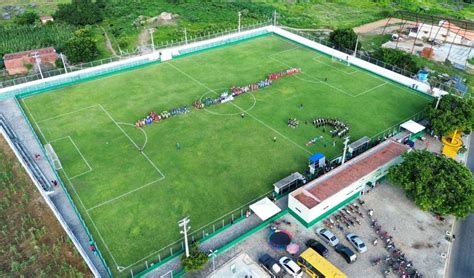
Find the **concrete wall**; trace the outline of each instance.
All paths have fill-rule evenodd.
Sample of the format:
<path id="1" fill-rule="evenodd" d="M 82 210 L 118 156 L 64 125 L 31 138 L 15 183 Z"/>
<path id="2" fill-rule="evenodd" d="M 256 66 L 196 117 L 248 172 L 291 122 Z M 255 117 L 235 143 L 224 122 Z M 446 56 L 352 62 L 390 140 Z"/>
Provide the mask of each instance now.
<path id="1" fill-rule="evenodd" d="M 354 65 L 381 76 L 411 88 L 413 84 L 418 86 L 417 90 L 424 93 L 430 94 L 430 86 L 422 82 L 405 76 L 373 64 L 358 58 L 339 51 L 313 41 L 292 33 L 288 31 L 282 29 L 276 26 L 270 26 L 269 28 L 272 32 L 288 39 L 306 46 L 334 57 L 336 57 L 345 61 L 347 60 L 350 64 Z"/>

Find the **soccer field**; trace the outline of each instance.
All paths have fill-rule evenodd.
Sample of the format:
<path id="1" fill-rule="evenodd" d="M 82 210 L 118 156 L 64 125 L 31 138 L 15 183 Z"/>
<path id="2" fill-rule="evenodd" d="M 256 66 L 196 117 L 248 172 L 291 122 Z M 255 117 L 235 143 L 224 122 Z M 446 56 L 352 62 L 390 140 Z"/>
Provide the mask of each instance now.
<path id="1" fill-rule="evenodd" d="M 309 124 L 314 117 L 336 117 L 350 124 L 351 141 L 367 136 L 372 137 L 421 111 L 430 99 L 407 88 L 357 68 L 335 61 L 322 54 L 273 35 L 269 35 L 231 45 L 198 53 L 177 59 L 111 75 L 86 82 L 21 99 L 21 103 L 43 143 L 51 143 L 60 158 L 63 168 L 60 172 L 69 191 L 95 238 L 111 269 L 130 267 L 137 263 L 157 260 L 157 251 L 178 240 L 180 236 L 177 221 L 185 216 L 190 215 L 192 230 L 202 234 L 200 228 L 271 191 L 273 183 L 295 171 L 303 172 L 307 166 L 307 157 L 316 152 L 323 152 L 329 159 L 342 152 L 342 139 L 336 139 L 336 147 L 328 132 Z M 264 79 L 270 73 L 286 70 L 291 67 L 299 67 L 303 72 L 276 80 L 270 87 L 239 96 L 231 103 L 219 104 L 200 110 L 192 108 L 191 112 L 139 129 L 133 124 L 151 111 L 161 112 L 178 106 L 191 105 L 194 101 L 208 96 L 213 97 L 234 85 L 243 86 Z M 287 125 L 288 118 L 298 118 L 300 127 L 290 129 Z M 317 136 L 325 137 L 314 145 L 306 146 L 306 142 Z M 243 110 L 246 114 L 243 119 L 239 115 Z"/>

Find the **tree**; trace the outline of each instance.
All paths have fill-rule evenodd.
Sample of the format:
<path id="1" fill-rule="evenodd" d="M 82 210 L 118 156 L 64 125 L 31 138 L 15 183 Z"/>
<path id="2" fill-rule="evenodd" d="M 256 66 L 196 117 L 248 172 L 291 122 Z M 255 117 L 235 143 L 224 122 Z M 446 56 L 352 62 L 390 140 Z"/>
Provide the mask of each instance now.
<path id="1" fill-rule="evenodd" d="M 468 133 L 473 129 L 474 123 L 474 103 L 472 99 L 468 98 L 462 98 L 452 95 L 446 95 L 441 98 L 437 109 L 435 109 L 438 99 L 433 100 L 432 104 L 426 108 L 425 114 L 431 124 L 432 128 L 436 134 L 442 135 L 446 135 L 457 130 Z"/>
<path id="2" fill-rule="evenodd" d="M 39 20 L 39 16 L 34 12 L 26 12 L 22 14 L 15 17 L 15 23 L 19 25 L 31 25 L 38 21 Z"/>
<path id="3" fill-rule="evenodd" d="M 200 250 L 198 245 L 197 243 L 192 245 L 190 250 L 189 257 L 186 257 L 184 254 L 181 258 L 181 261 L 184 268 L 186 272 L 192 272 L 197 271 L 203 269 L 208 260 L 208 255 Z"/>
<path id="4" fill-rule="evenodd" d="M 80 29 L 74 32 L 74 37 L 69 40 L 65 43 L 65 47 L 64 51 L 68 59 L 71 63 L 88 62 L 93 60 L 97 58 L 98 54 L 98 50 L 94 39 L 90 30 L 88 29 Z"/>
<path id="5" fill-rule="evenodd" d="M 429 210 L 442 215 L 451 214 L 460 217 L 464 217 L 473 212 L 474 204 L 474 182 L 472 173 L 463 165 L 455 160 L 436 155 L 426 151 L 413 151 L 408 153 L 404 154 L 404 161 L 400 164 L 391 168 L 389 172 L 389 179 L 396 184 L 400 185 L 406 192 L 407 196 L 415 201 L 415 202 L 422 210 Z"/>
<path id="6" fill-rule="evenodd" d="M 357 35 L 352 29 L 348 28 L 344 28 L 342 29 L 337 29 L 332 32 L 329 37 L 329 40 L 338 47 L 346 48 L 347 49 L 354 50 L 357 43 Z M 361 46 L 359 41 L 359 45 L 358 48 L 362 47 Z"/>
<path id="7" fill-rule="evenodd" d="M 412 73 L 416 73 L 418 71 L 418 67 L 415 61 L 410 54 L 406 53 L 403 51 L 397 49 L 385 48 L 378 48 L 373 54 L 374 58 L 382 61 L 388 64 L 393 65 L 399 68 L 407 71 Z"/>
<path id="8" fill-rule="evenodd" d="M 101 1 L 97 3 L 90 0 L 74 0 L 68 4 L 60 4 L 54 16 L 56 19 L 64 21 L 73 25 L 90 25 L 95 24 L 103 20 L 103 15 L 101 9 L 105 4 Z"/>

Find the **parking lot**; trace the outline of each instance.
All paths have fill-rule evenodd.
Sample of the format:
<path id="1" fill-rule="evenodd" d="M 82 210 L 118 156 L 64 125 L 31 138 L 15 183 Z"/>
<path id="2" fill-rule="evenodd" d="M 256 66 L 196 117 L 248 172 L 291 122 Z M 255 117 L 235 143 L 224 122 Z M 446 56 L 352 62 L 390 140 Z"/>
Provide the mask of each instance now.
<path id="1" fill-rule="evenodd" d="M 360 206 L 359 210 L 365 218 L 358 216 L 359 224 L 349 227 L 344 226 L 342 231 L 335 227 L 328 228 L 339 238 L 341 243 L 349 247 L 355 252 L 355 248 L 345 239 L 345 233 L 352 232 L 356 234 L 367 244 L 368 251 L 362 254 L 357 253 L 357 261 L 349 264 L 325 242 L 324 244 L 329 250 L 329 255 L 327 259 L 342 271 L 349 277 L 400 277 L 400 273 L 395 272 L 392 267 L 389 274 L 384 272 L 389 268 L 385 262 L 385 257 L 390 254 L 386 249 L 381 237 L 377 235 L 371 224 L 372 222 L 367 213 L 368 208 L 373 210 L 372 218 L 376 219 L 381 231 L 380 234 L 387 232 L 396 248 L 405 254 L 407 261 L 411 261 L 414 269 L 418 270 L 425 277 L 443 277 L 445 261 L 442 255 L 447 253 L 449 242 L 446 238 L 446 231 L 450 230 L 453 219 L 449 218 L 443 221 L 438 220 L 430 213 L 421 211 L 409 200 L 405 196 L 403 190 L 388 184 L 381 184 L 369 193 L 364 194 L 361 199 L 365 202 L 362 207 L 358 201 L 351 202 Z M 286 251 L 272 249 L 268 242 L 268 238 L 270 231 L 270 225 L 253 234 L 219 255 L 215 261 L 217 268 L 225 262 L 243 252 L 247 253 L 256 262 L 263 253 L 268 253 L 277 260 L 284 256 L 292 257 L 296 261 L 298 255 L 306 249 L 304 243 L 309 239 L 319 239 L 315 232 L 317 228 L 324 227 L 323 221 L 310 228 L 305 227 L 288 213 L 283 218 L 275 221 L 279 224 L 271 224 L 281 230 L 286 230 L 293 236 L 292 241 L 300 246 L 299 252 L 294 256 L 289 255 Z M 201 277 L 209 275 L 212 270 L 212 265 L 199 273 L 189 274 L 190 277 Z M 382 258 L 380 264 L 374 266 L 373 261 L 378 258 Z M 377 246 L 373 246 L 373 241 L 378 238 Z M 330 217 L 334 222 L 336 212 Z M 288 221 L 292 224 L 284 224 L 282 220 Z"/>

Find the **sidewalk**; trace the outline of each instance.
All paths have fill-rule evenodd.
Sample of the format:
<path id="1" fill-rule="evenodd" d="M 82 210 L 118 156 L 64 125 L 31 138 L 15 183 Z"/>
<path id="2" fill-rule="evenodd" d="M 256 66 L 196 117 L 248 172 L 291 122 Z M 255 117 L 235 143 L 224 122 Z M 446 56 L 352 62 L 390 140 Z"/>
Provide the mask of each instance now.
<path id="1" fill-rule="evenodd" d="M 8 99 L 0 102 L 0 111 L 1 111 L 31 155 L 41 154 L 41 158 L 36 162 L 47 179 L 49 180 L 47 181 L 58 180 L 52 169 L 49 163 L 44 156 L 42 150 L 28 124 L 24 118 L 22 112 L 14 99 Z M 56 186 L 53 193 L 49 194 L 48 196 L 61 214 L 69 228 L 75 236 L 90 259 L 96 268 L 103 277 L 108 277 L 107 272 L 99 258 L 89 249 L 89 237 L 81 222 L 68 199 L 66 194 L 61 186 Z"/>
<path id="2" fill-rule="evenodd" d="M 223 231 L 208 239 L 200 244 L 201 249 L 206 252 L 210 250 L 218 250 L 262 223 L 263 221 L 258 218 L 254 213 L 251 216 L 234 224 Z M 174 275 L 182 271 L 182 268 L 180 260 L 180 255 L 156 269 L 151 271 L 143 276 L 147 278 L 158 278 L 172 271 Z M 276 203 L 282 211 L 287 209 L 288 197 L 286 196 L 276 201 Z M 192 277 L 197 277 L 194 273 Z M 218 257 L 221 256 L 219 253 Z M 191 274 L 186 274 L 187 276 Z"/>

